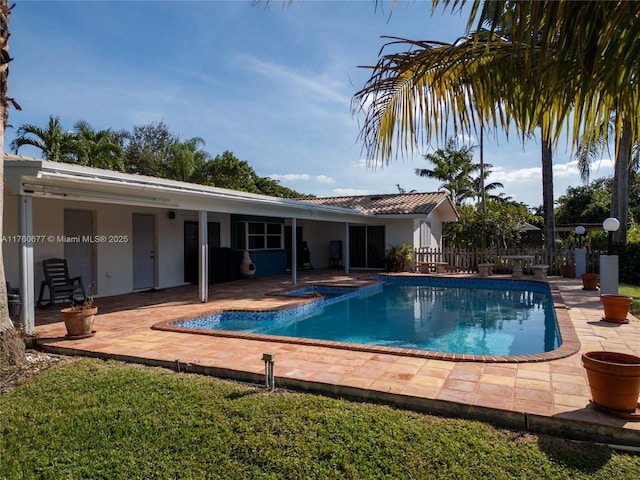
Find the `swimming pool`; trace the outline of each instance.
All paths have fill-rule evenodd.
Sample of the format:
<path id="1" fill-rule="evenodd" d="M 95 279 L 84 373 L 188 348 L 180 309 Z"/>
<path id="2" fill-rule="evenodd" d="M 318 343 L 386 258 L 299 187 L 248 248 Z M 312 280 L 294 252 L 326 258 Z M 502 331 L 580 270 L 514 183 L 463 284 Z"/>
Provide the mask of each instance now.
<path id="1" fill-rule="evenodd" d="M 174 326 L 183 329 L 212 330 L 272 336 L 323 340 L 350 344 L 480 356 L 509 356 L 534 355 L 552 351 L 560 346 L 562 342 L 550 289 L 546 283 L 512 280 L 460 279 L 428 277 L 385 277 L 383 282 L 358 289 L 350 288 L 312 286 L 292 290 L 285 293 L 295 296 L 321 295 L 317 301 L 284 310 L 265 312 L 228 311 L 194 320 L 174 322 Z"/>

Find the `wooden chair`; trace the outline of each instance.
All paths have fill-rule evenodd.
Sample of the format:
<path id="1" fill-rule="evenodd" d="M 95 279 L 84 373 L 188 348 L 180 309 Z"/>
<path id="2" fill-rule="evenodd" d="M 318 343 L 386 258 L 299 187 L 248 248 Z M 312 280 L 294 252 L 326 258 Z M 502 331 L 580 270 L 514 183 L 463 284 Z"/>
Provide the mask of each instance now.
<path id="1" fill-rule="evenodd" d="M 45 277 L 41 284 L 38 301 L 37 303 L 38 307 L 43 308 L 53 305 L 57 300 L 67 300 L 71 302 L 77 301 L 75 295 L 78 294 L 82 297 L 80 301 L 84 302 L 86 298 L 86 294 L 84 285 L 80 276 L 70 278 L 66 259 L 52 258 L 43 260 L 43 269 Z M 43 296 L 45 287 L 48 287 L 49 293 L 49 299 L 48 303 L 43 303 Z"/>

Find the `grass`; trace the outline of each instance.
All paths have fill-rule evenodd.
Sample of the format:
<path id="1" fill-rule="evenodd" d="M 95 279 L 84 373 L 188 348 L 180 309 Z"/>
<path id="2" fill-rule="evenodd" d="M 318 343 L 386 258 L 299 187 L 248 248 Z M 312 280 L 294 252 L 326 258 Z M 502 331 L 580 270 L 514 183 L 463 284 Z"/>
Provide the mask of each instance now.
<path id="1" fill-rule="evenodd" d="M 626 284 L 620 284 L 618 291 L 619 294 L 633 297 L 633 301 L 630 308 L 632 314 L 636 315 L 640 314 L 640 286 L 636 285 Z"/>
<path id="2" fill-rule="evenodd" d="M 600 446 L 564 441 L 556 438 L 498 429 L 479 422 L 440 418 L 378 406 L 291 392 L 269 393 L 260 388 L 189 374 L 179 374 L 161 369 L 89 359 L 83 359 L 50 369 L 12 392 L 0 395 L 0 478 L 51 479 L 178 479 L 226 478 L 231 479 L 372 479 L 376 478 L 509 479 L 640 479 L 640 456 L 615 452 Z"/>

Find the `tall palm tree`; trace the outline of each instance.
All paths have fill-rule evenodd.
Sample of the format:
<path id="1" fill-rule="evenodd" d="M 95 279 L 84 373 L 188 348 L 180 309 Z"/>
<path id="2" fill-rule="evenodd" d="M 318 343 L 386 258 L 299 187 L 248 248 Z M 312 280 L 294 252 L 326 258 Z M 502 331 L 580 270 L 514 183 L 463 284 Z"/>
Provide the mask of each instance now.
<path id="1" fill-rule="evenodd" d="M 16 138 L 11 142 L 10 147 L 14 153 L 18 153 L 19 148 L 26 145 L 35 147 L 41 151 L 44 159 L 53 161 L 74 162 L 74 156 L 76 148 L 75 136 L 73 132 L 65 131 L 58 117 L 50 115 L 48 123 L 46 128 L 42 128 L 32 124 L 25 124 L 20 126 L 16 132 Z"/>
<path id="2" fill-rule="evenodd" d="M 434 165 L 434 169 L 415 169 L 415 174 L 419 176 L 436 179 L 443 182 L 439 188 L 447 192 L 452 201 L 456 205 L 460 205 L 468 198 L 474 196 L 472 174 L 479 169 L 479 166 L 473 163 L 473 152 L 475 146 L 466 146 L 459 147 L 457 142 L 454 138 L 450 138 L 444 147 L 437 150 L 433 153 L 426 154 L 424 157 L 427 161 Z"/>
<path id="3" fill-rule="evenodd" d="M 73 137 L 75 160 L 78 164 L 94 167 L 120 171 L 124 171 L 124 151 L 118 144 L 114 132 L 108 129 L 106 130 L 95 131 L 88 122 L 81 120 L 74 123 L 74 135 Z"/>
<path id="4" fill-rule="evenodd" d="M 618 218 L 620 222 L 620 229 L 613 236 L 615 243 L 626 243 L 629 203 L 629 176 L 631 171 L 639 166 L 640 144 L 638 137 L 632 138 L 629 120 L 623 117 L 623 127 L 620 139 L 615 145 L 613 184 L 611 194 L 610 216 Z M 619 114 L 613 113 L 606 124 L 601 126 L 600 134 L 588 148 L 579 148 L 576 155 L 582 180 L 586 182 L 589 180 L 591 165 L 602 153 L 607 147 L 603 137 L 605 131 L 612 137 Z"/>
<path id="5" fill-rule="evenodd" d="M 25 352 L 24 343 L 19 332 L 15 328 L 9 316 L 7 302 L 3 300 L 7 298 L 5 273 L 2 252 L 0 247 L 0 300 L 0 347 L 0 365 L 10 364 L 17 365 L 25 362 Z M 4 153 L 4 134 L 8 116 L 7 107 L 9 103 L 19 109 L 18 105 L 11 99 L 7 95 L 9 69 L 8 65 L 11 60 L 8 44 L 9 32 L 8 22 L 11 9 L 8 5 L 7 0 L 0 0 L 0 153 Z M 3 198 L 4 157 L 0 163 L 0 238 L 2 234 Z"/>

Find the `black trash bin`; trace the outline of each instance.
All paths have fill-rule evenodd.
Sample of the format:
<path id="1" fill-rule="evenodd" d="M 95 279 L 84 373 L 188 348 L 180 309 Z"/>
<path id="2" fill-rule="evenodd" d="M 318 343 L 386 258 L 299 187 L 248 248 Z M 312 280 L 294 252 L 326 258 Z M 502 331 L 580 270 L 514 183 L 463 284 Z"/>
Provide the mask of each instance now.
<path id="1" fill-rule="evenodd" d="M 21 302 L 19 294 L 14 294 L 10 293 L 6 296 L 8 296 L 8 303 L 9 315 L 11 319 L 14 323 L 19 320 L 21 309 Z"/>

